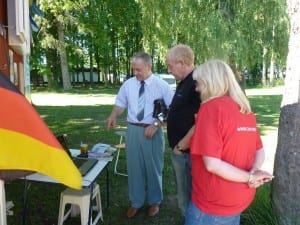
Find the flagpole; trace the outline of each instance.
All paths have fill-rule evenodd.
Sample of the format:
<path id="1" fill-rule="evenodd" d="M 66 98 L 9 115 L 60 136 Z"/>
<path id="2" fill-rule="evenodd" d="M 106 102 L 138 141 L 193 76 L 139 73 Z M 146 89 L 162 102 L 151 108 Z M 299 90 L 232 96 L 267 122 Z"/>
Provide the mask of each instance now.
<path id="1" fill-rule="evenodd" d="M 4 181 L 0 179 L 0 224 L 3 225 L 7 225 L 6 216 L 6 201 L 5 194 Z"/>

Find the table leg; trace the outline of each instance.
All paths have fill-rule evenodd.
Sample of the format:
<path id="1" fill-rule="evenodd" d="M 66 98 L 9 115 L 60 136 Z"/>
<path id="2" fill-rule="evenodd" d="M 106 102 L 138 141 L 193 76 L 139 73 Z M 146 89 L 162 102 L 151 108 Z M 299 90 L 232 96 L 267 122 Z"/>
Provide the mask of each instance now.
<path id="1" fill-rule="evenodd" d="M 4 181 L 0 179 L 0 224 L 3 225 L 7 225 L 6 210 L 6 203 L 5 192 L 5 188 Z"/>
<path id="2" fill-rule="evenodd" d="M 109 170 L 107 165 L 106 170 L 106 205 L 108 209 L 109 205 L 109 190 L 110 192 L 109 187 Z"/>
<path id="3" fill-rule="evenodd" d="M 26 218 L 27 212 L 28 196 L 28 191 L 30 187 L 30 182 L 29 182 L 25 179 L 24 191 L 23 198 L 23 202 L 22 217 L 22 224 L 25 225 L 26 225 Z"/>
<path id="4" fill-rule="evenodd" d="M 92 208 L 93 194 L 94 186 L 94 182 L 93 182 L 90 187 L 90 199 L 89 210 L 88 225 L 92 225 L 92 219 L 91 221 L 92 215 Z"/>

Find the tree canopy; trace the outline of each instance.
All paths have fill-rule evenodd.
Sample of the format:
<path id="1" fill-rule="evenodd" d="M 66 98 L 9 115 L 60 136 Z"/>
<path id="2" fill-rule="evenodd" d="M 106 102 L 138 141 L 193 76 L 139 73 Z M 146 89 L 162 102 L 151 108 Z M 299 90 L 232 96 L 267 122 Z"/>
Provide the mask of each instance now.
<path id="1" fill-rule="evenodd" d="M 31 59 L 32 70 L 37 74 L 48 75 L 49 80 L 62 81 L 61 74 L 68 73 L 62 76 L 70 77 L 77 73 L 83 73 L 83 68 L 90 69 L 90 82 L 115 82 L 121 74 L 131 75 L 130 66 L 130 58 L 135 52 L 143 50 L 151 54 L 154 62 L 153 68 L 156 73 L 166 72 L 165 55 L 168 49 L 175 44 L 183 43 L 191 46 L 195 52 L 195 63 L 199 64 L 210 58 L 220 58 L 228 61 L 238 73 L 255 68 L 260 71 L 264 69 L 263 64 L 269 65 L 273 62 L 280 67 L 284 67 L 287 52 L 288 32 L 288 22 L 285 1 L 281 0 L 266 0 L 262 1 L 242 0 L 233 1 L 229 0 L 164 0 L 160 1 L 152 0 L 130 0 L 126 1 L 112 0 L 58 0 L 38 0 L 39 6 L 44 12 L 44 16 L 36 18 L 40 26 L 40 31 L 34 34 L 34 42 Z M 95 71 L 98 75 L 98 80 L 94 80 L 92 75 Z"/>

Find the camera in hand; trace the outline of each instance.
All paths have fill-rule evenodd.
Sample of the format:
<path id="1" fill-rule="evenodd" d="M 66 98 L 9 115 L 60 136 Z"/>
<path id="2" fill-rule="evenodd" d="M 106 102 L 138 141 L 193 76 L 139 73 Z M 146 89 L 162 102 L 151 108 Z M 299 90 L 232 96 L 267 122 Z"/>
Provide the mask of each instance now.
<path id="1" fill-rule="evenodd" d="M 163 99 L 157 99 L 155 100 L 154 101 L 154 107 L 153 114 L 153 118 L 155 118 L 162 122 L 167 120 L 168 110 L 168 109 Z"/>

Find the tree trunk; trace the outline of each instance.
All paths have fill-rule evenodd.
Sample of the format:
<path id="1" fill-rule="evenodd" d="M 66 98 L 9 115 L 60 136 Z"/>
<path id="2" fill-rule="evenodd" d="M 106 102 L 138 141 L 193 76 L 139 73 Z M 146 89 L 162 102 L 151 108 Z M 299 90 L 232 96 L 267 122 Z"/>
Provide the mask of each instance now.
<path id="1" fill-rule="evenodd" d="M 76 79 L 74 80 L 76 85 L 77 84 L 79 83 L 79 75 L 80 71 L 79 73 L 80 68 L 77 63 L 76 68 Z"/>
<path id="2" fill-rule="evenodd" d="M 112 68 L 111 66 L 112 72 L 111 70 L 112 74 L 112 81 L 115 85 L 116 84 L 117 78 L 117 74 L 116 70 L 117 72 L 116 55 L 116 37 L 115 32 L 113 29 L 110 33 L 111 39 L 111 50 L 112 64 Z"/>
<path id="3" fill-rule="evenodd" d="M 289 50 L 287 60 L 287 65 L 285 85 L 285 91 L 283 95 L 280 117 L 278 143 L 275 157 L 274 170 L 275 179 L 273 180 L 272 193 L 272 198 L 276 215 L 278 215 L 280 225 L 300 225 L 300 152 L 300 115 L 299 92 L 299 87 L 300 69 L 299 65 L 300 59 L 300 2 L 297 0 L 287 0 L 288 12 L 289 13 L 291 29 L 290 28 Z"/>
<path id="4" fill-rule="evenodd" d="M 269 80 L 270 86 L 274 86 L 274 64 L 275 66 L 274 52 L 272 48 L 271 50 L 271 54 L 270 67 L 270 71 Z M 274 46 L 275 32 L 275 25 L 273 25 L 272 34 L 272 42 Z"/>
<path id="5" fill-rule="evenodd" d="M 109 71 L 110 73 L 109 68 L 109 64 L 108 66 L 109 60 L 109 52 L 108 47 L 107 45 L 105 49 L 104 62 L 104 83 L 106 84 L 110 83 L 110 77 L 108 77 Z"/>
<path id="6" fill-rule="evenodd" d="M 262 77 L 261 82 L 263 87 L 267 86 L 266 85 L 266 70 L 267 72 L 266 63 L 266 58 L 267 50 L 264 46 L 263 51 L 263 55 L 262 70 Z"/>
<path id="7" fill-rule="evenodd" d="M 92 85 L 94 81 L 93 80 L 93 72 L 94 74 L 93 67 L 93 56 L 92 47 L 93 49 L 92 45 L 90 45 L 89 52 L 89 59 L 90 65 L 89 72 L 90 78 L 89 80 L 90 86 Z"/>
<path id="8" fill-rule="evenodd" d="M 103 80 L 101 76 L 101 71 L 100 62 L 99 49 L 96 45 L 95 48 L 95 59 L 97 67 L 96 69 L 98 70 L 96 71 L 98 75 L 97 77 L 98 77 L 97 83 L 100 84 Z"/>
<path id="9" fill-rule="evenodd" d="M 63 26 L 59 21 L 57 24 L 58 31 L 59 45 L 59 51 L 61 67 L 62 74 L 63 88 L 64 90 L 68 90 L 72 88 L 69 75 L 68 68 L 66 51 L 65 46 L 64 37 L 64 33 Z"/>
<path id="10" fill-rule="evenodd" d="M 269 82 L 270 86 L 274 86 L 274 60 L 273 51 L 271 55 L 270 67 L 269 78 Z"/>

